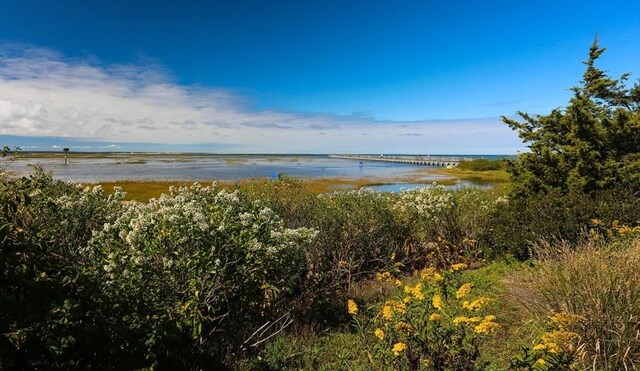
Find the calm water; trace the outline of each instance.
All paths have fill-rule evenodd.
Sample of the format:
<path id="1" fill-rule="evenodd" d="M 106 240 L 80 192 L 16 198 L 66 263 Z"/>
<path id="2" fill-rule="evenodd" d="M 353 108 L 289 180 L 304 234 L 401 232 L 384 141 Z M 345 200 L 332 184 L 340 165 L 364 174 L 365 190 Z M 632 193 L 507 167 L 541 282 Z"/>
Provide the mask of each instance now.
<path id="1" fill-rule="evenodd" d="M 282 172 L 295 177 L 310 178 L 332 178 L 337 177 L 351 179 L 367 178 L 393 182 L 398 179 L 416 175 L 416 171 L 431 167 L 371 161 L 362 163 L 353 160 L 331 159 L 326 156 L 298 155 L 275 156 L 255 155 L 155 155 L 125 154 L 112 154 L 104 156 L 70 158 L 70 163 L 65 165 L 63 157 L 47 158 L 27 158 L 28 154 L 10 163 L 4 162 L 10 172 L 18 176 L 29 175 L 36 164 L 53 173 L 54 178 L 83 183 L 125 180 L 143 180 L 166 181 L 181 180 L 206 181 L 232 181 L 253 178 L 273 178 Z M 380 191 L 397 192 L 401 190 L 425 186 L 425 184 L 396 182 L 391 184 L 368 187 Z M 421 172 L 419 177 L 413 181 L 431 182 L 443 179 L 443 175 Z M 459 181 L 457 186 L 491 187 L 490 185 Z"/>
<path id="2" fill-rule="evenodd" d="M 154 156 L 116 155 L 103 158 L 71 158 L 69 164 L 65 165 L 63 158 L 21 158 L 11 163 L 9 167 L 11 172 L 21 176 L 31 174 L 34 166 L 38 165 L 53 173 L 54 178 L 78 182 L 91 182 L 125 180 L 166 180 L 231 181 L 257 177 L 268 178 L 275 177 L 280 173 L 286 173 L 292 176 L 309 178 L 326 177 L 362 178 L 368 177 L 377 178 L 396 178 L 410 175 L 425 166 L 398 164 L 379 162 L 365 162 L 361 167 L 358 161 L 335 159 L 330 159 L 325 156 L 200 156 L 182 156 L 160 155 Z M 435 180 L 443 178 L 435 174 L 425 177 L 425 180 Z"/>
<path id="3" fill-rule="evenodd" d="M 428 184 L 416 183 L 395 183 L 389 184 L 370 186 L 366 186 L 365 188 L 370 189 L 377 191 L 384 192 L 400 192 L 404 190 L 409 190 L 429 186 Z M 450 189 L 455 189 L 465 187 L 471 187 L 483 189 L 491 189 L 492 187 L 491 183 L 483 182 L 477 182 L 465 180 L 458 180 L 455 185 L 446 186 Z"/>

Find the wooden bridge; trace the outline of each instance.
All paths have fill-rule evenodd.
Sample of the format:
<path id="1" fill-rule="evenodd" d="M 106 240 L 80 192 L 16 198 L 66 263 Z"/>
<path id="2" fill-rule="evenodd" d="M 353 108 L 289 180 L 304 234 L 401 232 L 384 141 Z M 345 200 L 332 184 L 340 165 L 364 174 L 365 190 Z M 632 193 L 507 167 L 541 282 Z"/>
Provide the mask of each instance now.
<path id="1" fill-rule="evenodd" d="M 347 159 L 361 161 L 372 161 L 387 162 L 409 164 L 429 166 L 448 167 L 453 167 L 458 166 L 460 162 L 472 159 L 463 157 L 445 156 L 417 155 L 416 156 L 402 155 L 378 155 L 380 156 L 372 155 L 350 154 L 333 154 L 328 156 L 330 158 Z"/>

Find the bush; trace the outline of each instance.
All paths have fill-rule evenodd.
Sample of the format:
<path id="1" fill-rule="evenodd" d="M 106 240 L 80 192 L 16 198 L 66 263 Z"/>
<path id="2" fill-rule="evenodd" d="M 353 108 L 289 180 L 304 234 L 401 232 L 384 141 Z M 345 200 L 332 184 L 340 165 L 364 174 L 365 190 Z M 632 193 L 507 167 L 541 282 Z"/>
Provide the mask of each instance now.
<path id="1" fill-rule="evenodd" d="M 527 198 L 501 199 L 488 217 L 488 225 L 482 230 L 483 234 L 480 239 L 482 245 L 491 247 L 493 257 L 508 253 L 522 260 L 529 258 L 531 245 L 543 238 L 554 242 L 567 241 L 574 243 L 579 241 L 587 229 L 591 227 L 591 220 L 597 219 L 609 227 L 616 219 L 619 223 L 633 225 L 639 222 L 640 208 L 640 200 L 637 195 L 626 189 L 600 190 L 591 195 L 573 192 L 563 196 L 551 193 L 532 196 Z"/>
<path id="2" fill-rule="evenodd" d="M 263 340 L 265 336 L 287 324 L 286 314 L 289 301 L 298 288 L 306 272 L 305 247 L 316 233 L 311 229 L 284 229 L 281 221 L 270 209 L 257 206 L 246 208 L 235 193 L 196 184 L 189 188 L 171 189 L 171 193 L 142 205 L 132 205 L 114 223 L 107 225 L 89 244 L 86 251 L 94 263 L 94 274 L 106 296 L 113 299 L 116 304 L 110 318 L 127 338 L 120 341 L 129 342 L 150 364 L 182 368 L 197 367 L 223 361 L 227 357 Z M 274 323 L 254 337 L 252 333 L 265 323 Z"/>
<path id="3" fill-rule="evenodd" d="M 80 250 L 105 223 L 113 221 L 122 210 L 121 200 L 124 195 L 117 191 L 112 196 L 106 196 L 100 187 L 83 188 L 78 185 L 53 180 L 50 175 L 37 168 L 32 177 L 13 180 L 0 176 L 0 203 L 3 209 L 0 218 L 0 326 L 0 368 L 8 368 L 71 367 L 79 364 L 84 360 L 103 356 L 95 351 L 105 345 L 100 331 L 95 329 L 101 318 L 93 317 L 95 311 L 94 300 L 100 295 L 97 284 L 87 272 L 90 262 Z"/>
<path id="4" fill-rule="evenodd" d="M 507 170 L 507 162 L 503 159 L 498 159 L 492 160 L 480 158 L 481 159 L 476 159 L 464 161 L 460 162 L 458 167 L 463 170 L 478 171 L 484 171 Z"/>
<path id="5" fill-rule="evenodd" d="M 319 205 L 319 201 L 316 193 L 312 192 L 304 182 L 300 180 L 289 176 L 285 174 L 280 174 L 278 178 L 274 180 L 270 179 L 254 179 L 247 183 L 242 185 L 240 189 L 239 196 L 249 204 L 257 202 L 266 207 L 268 207 L 281 217 L 286 227 L 290 228 L 309 227 L 313 220 L 317 212 Z"/>
<path id="6" fill-rule="evenodd" d="M 390 195 L 368 190 L 360 190 L 319 196 L 319 206 L 311 223 L 319 232 L 318 236 L 309 252 L 309 262 L 312 275 L 313 287 L 321 292 L 325 290 L 337 291 L 342 290 L 348 291 L 353 283 L 373 275 L 373 273 L 383 268 L 394 269 L 395 263 L 406 263 L 408 258 L 415 252 L 410 227 L 402 222 L 393 208 L 394 204 Z"/>

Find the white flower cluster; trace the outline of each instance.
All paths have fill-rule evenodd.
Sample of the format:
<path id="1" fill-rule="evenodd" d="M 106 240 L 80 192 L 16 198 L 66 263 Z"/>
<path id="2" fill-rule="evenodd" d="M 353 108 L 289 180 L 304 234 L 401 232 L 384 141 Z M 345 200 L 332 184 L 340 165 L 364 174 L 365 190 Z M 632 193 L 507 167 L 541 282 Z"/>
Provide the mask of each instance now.
<path id="1" fill-rule="evenodd" d="M 435 222 L 439 220 L 443 214 L 453 209 L 455 205 L 453 194 L 442 185 L 433 184 L 432 186 L 407 190 L 400 192 L 394 206 L 394 208 L 400 212 L 408 214 L 412 217 L 417 217 Z"/>
<path id="2" fill-rule="evenodd" d="M 101 246 L 93 251 L 102 251 L 106 248 L 113 250 L 102 258 L 102 264 L 109 277 L 113 280 L 118 273 L 122 277 L 132 273 L 124 267 L 139 266 L 143 264 L 157 264 L 160 258 L 162 269 L 171 269 L 177 264 L 188 264 L 188 254 L 201 254 L 203 250 L 209 258 L 209 274 L 215 274 L 216 266 L 227 260 L 225 249 L 240 249 L 251 255 L 256 260 L 264 259 L 266 264 L 273 259 L 278 260 L 278 254 L 288 255 L 288 250 L 302 248 L 315 237 L 316 231 L 303 228 L 294 230 L 284 228 L 281 220 L 271 209 L 257 206 L 249 207 L 241 201 L 237 193 L 219 189 L 214 185 L 210 187 L 203 187 L 196 183 L 190 187 L 171 188 L 170 194 L 165 194 L 144 204 L 128 204 L 122 214 L 112 223 L 105 225 L 103 231 L 94 237 L 89 245 Z M 261 264 L 260 260 L 253 263 Z"/>

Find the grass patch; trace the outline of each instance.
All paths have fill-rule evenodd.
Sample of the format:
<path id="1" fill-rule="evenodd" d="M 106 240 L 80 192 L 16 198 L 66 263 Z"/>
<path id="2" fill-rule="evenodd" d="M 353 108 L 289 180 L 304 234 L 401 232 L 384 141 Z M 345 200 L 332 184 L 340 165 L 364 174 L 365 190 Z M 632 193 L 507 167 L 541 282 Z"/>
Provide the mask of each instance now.
<path id="1" fill-rule="evenodd" d="M 616 244 L 606 244 L 600 239 L 587 241 L 574 246 L 567 244 L 552 244 L 542 243 L 534 249 L 539 257 L 539 268 L 531 274 L 531 288 L 542 298 L 540 307 L 550 315 L 559 312 L 568 312 L 582 317 L 570 330 L 578 334 L 578 343 L 582 353 L 581 365 L 586 368 L 619 370 L 636 369 L 640 366 L 640 289 L 640 237 Z"/>
<path id="2" fill-rule="evenodd" d="M 169 187 L 174 186 L 178 187 L 181 186 L 188 186 L 194 183 L 193 182 L 179 181 L 118 181 L 114 182 L 103 182 L 99 183 L 108 194 L 112 193 L 115 187 L 121 187 L 127 194 L 126 200 L 145 202 L 152 198 L 158 198 L 161 194 L 169 192 Z"/>

